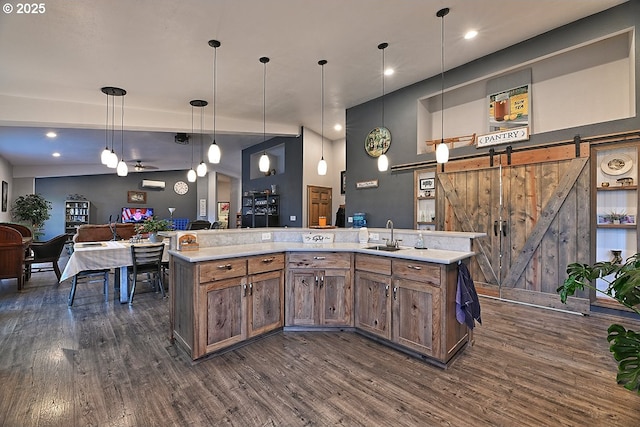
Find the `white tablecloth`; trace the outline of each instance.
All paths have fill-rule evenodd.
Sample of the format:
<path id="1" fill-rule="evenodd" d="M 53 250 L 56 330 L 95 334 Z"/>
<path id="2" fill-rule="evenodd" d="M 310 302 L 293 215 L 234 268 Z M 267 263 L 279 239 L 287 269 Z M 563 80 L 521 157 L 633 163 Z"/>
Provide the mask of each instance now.
<path id="1" fill-rule="evenodd" d="M 74 250 L 62 274 L 60 281 L 62 281 L 72 277 L 81 271 L 120 268 L 120 282 L 121 294 L 120 298 L 121 302 L 126 302 L 128 289 L 126 268 L 133 264 L 130 248 L 132 244 L 126 241 L 108 241 L 104 242 L 95 242 L 75 243 Z M 163 256 L 163 261 L 167 262 L 169 258 L 168 251 L 168 247 L 166 247 Z M 150 244 L 147 240 L 135 245 L 141 245 Z"/>

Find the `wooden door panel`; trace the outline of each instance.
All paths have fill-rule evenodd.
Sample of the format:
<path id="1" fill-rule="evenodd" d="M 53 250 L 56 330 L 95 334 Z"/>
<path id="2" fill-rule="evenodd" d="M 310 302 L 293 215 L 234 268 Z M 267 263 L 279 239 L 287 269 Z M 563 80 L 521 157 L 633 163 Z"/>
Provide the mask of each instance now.
<path id="1" fill-rule="evenodd" d="M 409 281 L 405 279 L 394 279 L 393 340 L 399 344 L 430 356 L 440 356 L 441 311 L 440 304 L 440 288 Z"/>
<path id="2" fill-rule="evenodd" d="M 199 300 L 204 306 L 200 307 L 199 343 L 196 357 L 215 351 L 246 339 L 246 308 L 244 292 L 245 278 L 235 278 L 222 280 L 201 286 L 199 292 L 204 292 L 204 297 Z"/>
<path id="3" fill-rule="evenodd" d="M 350 270 L 325 270 L 322 274 L 320 289 L 322 301 L 320 305 L 322 308 L 320 323 L 324 325 L 340 325 L 353 326 L 353 308 L 352 304 L 353 298 L 351 283 L 351 274 Z"/>
<path id="4" fill-rule="evenodd" d="M 315 291 L 316 284 L 315 280 L 317 272 L 313 270 L 290 270 L 286 292 L 286 303 L 287 307 L 286 314 L 286 326 L 305 325 L 312 325 L 316 324 L 318 317 L 317 311 L 316 290 Z"/>
<path id="5" fill-rule="evenodd" d="M 355 326 L 368 332 L 386 339 L 391 339 L 391 277 L 379 274 L 357 271 L 355 277 L 356 307 Z"/>
<path id="6" fill-rule="evenodd" d="M 330 187 L 308 186 L 307 189 L 307 222 L 308 226 L 318 226 L 319 224 L 318 220 L 319 216 L 325 216 L 327 221 L 327 225 L 332 224 L 332 218 L 331 214 L 332 206 L 332 190 Z"/>
<path id="7" fill-rule="evenodd" d="M 250 321 L 248 327 L 248 336 L 251 337 L 282 327 L 283 323 L 283 302 L 284 270 L 258 274 L 250 277 L 250 292 L 249 305 Z"/>

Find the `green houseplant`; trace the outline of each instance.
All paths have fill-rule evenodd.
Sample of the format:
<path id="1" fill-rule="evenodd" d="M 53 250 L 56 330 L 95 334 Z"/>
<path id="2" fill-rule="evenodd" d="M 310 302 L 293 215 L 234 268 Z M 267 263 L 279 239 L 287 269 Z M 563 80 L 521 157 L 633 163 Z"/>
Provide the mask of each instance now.
<path id="1" fill-rule="evenodd" d="M 640 317 L 640 254 L 639 252 L 626 260 L 625 264 L 620 264 L 609 261 L 598 262 L 592 265 L 577 263 L 570 264 L 567 268 L 568 277 L 557 290 L 564 304 L 568 296 L 574 295 L 577 290 L 582 290 L 586 287 L 605 294 L 615 299 L 621 304 L 633 311 Z M 617 382 L 629 390 L 636 391 L 640 395 L 640 333 L 630 330 L 619 324 L 615 323 L 608 328 L 607 340 L 610 344 L 610 350 L 618 364 Z M 601 279 L 607 283 L 607 288 L 603 290 L 598 290 L 594 284 L 596 279 Z"/>
<path id="2" fill-rule="evenodd" d="M 39 194 L 20 195 L 14 202 L 11 212 L 14 220 L 26 223 L 33 229 L 35 237 L 44 233 L 38 232 L 44 224 L 44 222 L 50 218 L 50 211 L 52 208 L 52 204 Z"/>
<path id="3" fill-rule="evenodd" d="M 150 241 L 155 242 L 157 232 L 162 231 L 168 231 L 172 229 L 172 224 L 169 220 L 163 219 L 159 219 L 155 216 L 145 219 L 143 222 L 136 225 L 135 229 L 138 234 L 147 233 Z"/>

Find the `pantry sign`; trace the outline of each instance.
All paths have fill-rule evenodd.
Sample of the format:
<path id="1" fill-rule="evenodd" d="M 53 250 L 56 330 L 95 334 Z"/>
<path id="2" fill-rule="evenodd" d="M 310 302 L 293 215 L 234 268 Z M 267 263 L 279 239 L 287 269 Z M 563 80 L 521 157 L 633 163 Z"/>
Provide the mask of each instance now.
<path id="1" fill-rule="evenodd" d="M 529 140 L 529 128 L 525 126 L 521 128 L 515 128 L 499 132 L 494 132 L 489 134 L 478 136 L 476 146 L 478 148 L 494 145 L 516 142 L 516 141 Z"/>

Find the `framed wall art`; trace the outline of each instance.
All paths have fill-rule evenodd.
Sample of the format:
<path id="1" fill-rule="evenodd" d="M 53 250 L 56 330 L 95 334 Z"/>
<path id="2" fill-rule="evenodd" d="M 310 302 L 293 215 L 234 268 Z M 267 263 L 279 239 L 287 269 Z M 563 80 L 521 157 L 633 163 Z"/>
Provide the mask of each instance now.
<path id="1" fill-rule="evenodd" d="M 419 180 L 419 189 L 421 190 L 425 190 L 434 189 L 435 187 L 435 178 L 425 178 Z"/>
<path id="2" fill-rule="evenodd" d="M 142 191 L 128 191 L 127 196 L 127 202 L 130 203 L 135 203 L 146 204 L 147 200 L 147 193 Z"/>
<path id="3" fill-rule="evenodd" d="M 7 212 L 8 206 L 8 182 L 7 182 L 3 180 L 2 183 L 2 200 L 1 204 L 2 212 Z"/>

